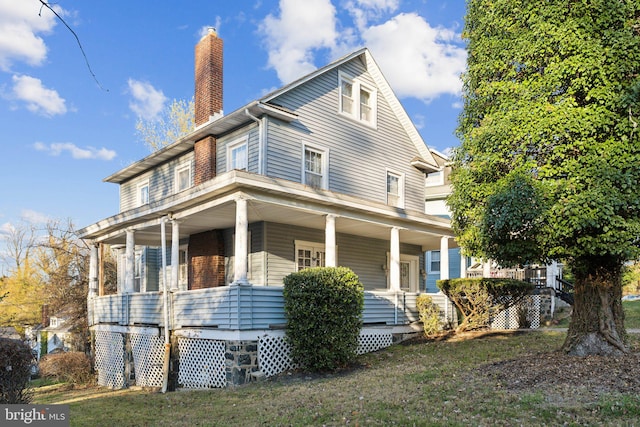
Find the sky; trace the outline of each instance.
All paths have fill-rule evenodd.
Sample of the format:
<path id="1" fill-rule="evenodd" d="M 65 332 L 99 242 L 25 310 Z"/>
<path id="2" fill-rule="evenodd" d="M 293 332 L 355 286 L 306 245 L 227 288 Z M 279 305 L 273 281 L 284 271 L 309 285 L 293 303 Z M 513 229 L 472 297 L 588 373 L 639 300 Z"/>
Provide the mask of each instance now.
<path id="1" fill-rule="evenodd" d="M 230 113 L 265 94 L 364 46 L 368 48 L 428 146 L 444 153 L 459 143 L 454 134 L 462 104 L 460 75 L 464 70 L 466 58 L 465 45 L 461 37 L 465 11 L 464 0 L 211 0 L 97 1 L 61 0 L 51 4 L 64 23 L 37 0 L 0 0 L 0 178 L 0 237 L 21 224 L 40 226 L 50 220 L 71 221 L 78 229 L 118 213 L 118 186 L 101 180 L 151 153 L 139 139 L 134 128 L 139 117 L 152 121 L 174 100 L 191 100 L 194 90 L 194 46 L 207 28 L 213 26 L 224 41 L 224 112 Z"/>

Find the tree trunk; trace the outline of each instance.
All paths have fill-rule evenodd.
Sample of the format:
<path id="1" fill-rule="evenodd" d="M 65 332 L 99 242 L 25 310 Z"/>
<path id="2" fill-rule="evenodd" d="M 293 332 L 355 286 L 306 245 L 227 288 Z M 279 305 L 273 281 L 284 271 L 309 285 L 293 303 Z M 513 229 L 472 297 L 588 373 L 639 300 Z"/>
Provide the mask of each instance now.
<path id="1" fill-rule="evenodd" d="M 575 262 L 575 280 L 573 312 L 566 339 L 562 349 L 570 355 L 584 356 L 591 355 L 618 356 L 628 351 L 627 344 L 627 335 L 624 326 L 624 315 L 621 299 L 622 290 L 621 281 L 622 263 L 604 259 L 592 258 Z"/>

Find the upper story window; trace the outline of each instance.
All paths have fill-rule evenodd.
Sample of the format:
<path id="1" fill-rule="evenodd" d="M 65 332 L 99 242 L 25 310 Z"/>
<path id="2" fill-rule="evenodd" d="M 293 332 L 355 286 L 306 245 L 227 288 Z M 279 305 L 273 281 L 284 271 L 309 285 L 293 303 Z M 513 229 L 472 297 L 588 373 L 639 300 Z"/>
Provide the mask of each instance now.
<path id="1" fill-rule="evenodd" d="M 394 207 L 404 208 L 404 176 L 400 174 L 389 171 L 387 171 L 386 190 L 387 188 L 387 204 Z"/>
<path id="2" fill-rule="evenodd" d="M 243 137 L 241 140 L 234 142 L 230 143 L 227 147 L 227 170 L 230 171 L 235 169 L 242 170 L 248 170 L 248 154 L 247 139 Z"/>
<path id="3" fill-rule="evenodd" d="M 136 202 L 137 202 L 137 206 L 141 206 L 149 203 L 149 182 L 147 179 L 146 181 L 139 183 L 136 188 L 137 197 Z"/>
<path id="4" fill-rule="evenodd" d="M 433 172 L 426 175 L 425 181 L 425 185 L 428 186 L 435 186 L 444 185 L 444 173 L 441 169 L 440 171 Z"/>
<path id="5" fill-rule="evenodd" d="M 178 167 L 176 170 L 176 181 L 175 179 L 176 187 L 176 192 L 182 191 L 191 187 L 191 168 L 189 164 Z"/>
<path id="6" fill-rule="evenodd" d="M 377 91 L 356 79 L 353 79 L 342 73 L 339 74 L 340 84 L 340 101 L 339 110 L 342 114 L 371 126 L 376 126 L 376 109 Z"/>
<path id="7" fill-rule="evenodd" d="M 327 189 L 327 161 L 328 151 L 315 147 L 304 145 L 303 152 L 303 184 L 316 188 Z"/>

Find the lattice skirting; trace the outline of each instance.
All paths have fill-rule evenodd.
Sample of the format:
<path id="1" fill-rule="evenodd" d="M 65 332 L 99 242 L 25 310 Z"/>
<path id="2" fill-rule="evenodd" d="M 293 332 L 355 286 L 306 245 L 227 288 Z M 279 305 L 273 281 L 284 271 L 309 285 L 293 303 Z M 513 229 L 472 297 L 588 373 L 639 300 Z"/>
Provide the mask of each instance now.
<path id="1" fill-rule="evenodd" d="M 519 324 L 519 310 L 526 310 L 526 318 L 529 325 L 528 327 L 532 329 L 536 329 L 540 327 L 540 304 L 541 300 L 540 295 L 529 295 L 523 302 L 516 306 L 510 308 L 501 312 L 491 320 L 491 329 L 516 329 L 527 326 Z"/>
<path id="2" fill-rule="evenodd" d="M 265 335 L 258 340 L 258 362 L 260 370 L 268 377 L 276 375 L 287 370 L 295 369 L 298 367 L 292 360 L 290 355 L 291 349 L 284 336 L 273 336 Z M 361 333 L 359 337 L 358 347 L 356 353 L 359 355 L 379 350 L 388 347 L 392 344 L 392 333 Z"/>
<path id="3" fill-rule="evenodd" d="M 134 364 L 136 385 L 144 387 L 161 387 L 163 380 L 163 372 L 162 372 L 164 356 L 164 342 L 161 337 L 144 334 L 138 334 L 132 333 L 129 337 L 132 351 Z"/>
<path id="4" fill-rule="evenodd" d="M 125 386 L 124 363 L 124 355 L 125 351 L 123 334 L 103 331 L 95 331 L 95 368 L 98 374 L 98 385 L 116 388 L 122 388 Z"/>
<path id="5" fill-rule="evenodd" d="M 188 388 L 222 388 L 227 386 L 225 359 L 226 346 L 224 341 L 204 339 L 186 338 L 178 338 L 179 364 L 178 382 L 181 387 Z"/>

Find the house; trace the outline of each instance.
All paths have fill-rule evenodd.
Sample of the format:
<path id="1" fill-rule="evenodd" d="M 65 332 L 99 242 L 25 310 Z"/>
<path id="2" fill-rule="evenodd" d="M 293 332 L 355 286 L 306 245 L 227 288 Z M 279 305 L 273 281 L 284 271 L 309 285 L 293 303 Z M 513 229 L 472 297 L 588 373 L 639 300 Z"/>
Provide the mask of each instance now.
<path id="1" fill-rule="evenodd" d="M 48 355 L 49 354 L 60 351 L 69 351 L 72 346 L 72 326 L 66 317 L 58 316 L 48 316 L 48 325 L 38 330 L 37 338 L 39 358 L 46 354 L 40 354 L 44 349 Z"/>
<path id="2" fill-rule="evenodd" d="M 315 266 L 349 266 L 365 285 L 365 305 L 359 352 L 373 351 L 419 329 L 415 300 L 424 289 L 426 251 L 454 245 L 449 220 L 425 211 L 425 177 L 440 168 L 366 48 L 358 50 L 226 115 L 222 109 L 222 41 L 212 29 L 195 47 L 195 131 L 104 179 L 120 186 L 120 212 L 79 231 L 80 236 L 92 244 L 88 303 L 89 323 L 95 342 L 96 365 L 100 384 L 121 388 L 132 382 L 141 386 L 218 387 L 248 382 L 254 377 L 273 375 L 291 367 L 284 335 L 283 278 L 294 271 Z M 104 296 L 99 256 L 110 247 L 118 261 L 118 293 Z M 163 364 L 165 348 L 170 348 L 171 364 Z"/>

